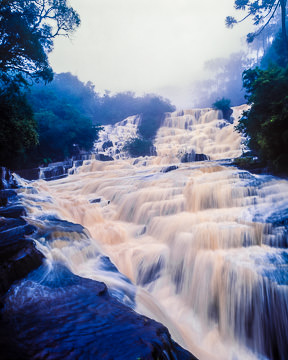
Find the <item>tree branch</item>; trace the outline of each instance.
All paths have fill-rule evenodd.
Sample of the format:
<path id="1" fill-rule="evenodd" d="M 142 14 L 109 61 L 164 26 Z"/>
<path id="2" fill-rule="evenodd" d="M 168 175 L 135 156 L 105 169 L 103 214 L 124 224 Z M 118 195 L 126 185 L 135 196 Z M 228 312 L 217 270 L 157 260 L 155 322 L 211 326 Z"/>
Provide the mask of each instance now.
<path id="1" fill-rule="evenodd" d="M 255 36 L 258 36 L 266 27 L 269 24 L 270 20 L 274 17 L 276 11 L 280 4 L 280 1 L 278 1 L 278 3 L 276 5 L 272 14 L 265 24 L 262 27 L 259 31 L 255 32 Z M 272 11 L 268 12 L 271 13 L 271 12 Z"/>

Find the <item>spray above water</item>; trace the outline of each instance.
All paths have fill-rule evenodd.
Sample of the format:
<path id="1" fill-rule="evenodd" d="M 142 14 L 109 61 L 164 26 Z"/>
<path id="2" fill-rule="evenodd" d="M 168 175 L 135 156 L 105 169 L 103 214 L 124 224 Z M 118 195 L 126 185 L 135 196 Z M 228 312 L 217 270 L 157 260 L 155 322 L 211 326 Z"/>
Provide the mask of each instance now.
<path id="1" fill-rule="evenodd" d="M 38 227 L 54 226 L 48 237 L 46 230 L 38 238 L 38 243 L 51 265 L 55 262 L 63 264 L 74 274 L 105 282 L 111 294 L 138 311 L 161 322 L 167 326 L 174 339 L 201 359 L 285 359 L 288 352 L 287 326 L 288 318 L 287 226 L 283 218 L 287 219 L 288 197 L 288 182 L 269 176 L 254 175 L 227 165 L 226 160 L 241 155 L 243 141 L 233 128 L 244 107 L 234 108 L 234 125 L 223 120 L 220 112 L 208 109 L 169 113 L 158 131 L 155 143 L 158 156 L 138 159 L 121 158 L 108 162 L 89 160 L 71 176 L 51 182 L 40 180 L 33 184 L 33 191 L 23 189 L 22 200 L 29 212 L 30 222 L 36 222 Z M 107 127 L 95 149 L 111 156 L 117 154 L 125 134 L 125 126 L 134 134 L 137 118 L 131 117 L 123 124 Z M 182 162 L 184 154 L 205 154 L 210 161 Z M 102 148 L 109 141 L 111 146 Z"/>

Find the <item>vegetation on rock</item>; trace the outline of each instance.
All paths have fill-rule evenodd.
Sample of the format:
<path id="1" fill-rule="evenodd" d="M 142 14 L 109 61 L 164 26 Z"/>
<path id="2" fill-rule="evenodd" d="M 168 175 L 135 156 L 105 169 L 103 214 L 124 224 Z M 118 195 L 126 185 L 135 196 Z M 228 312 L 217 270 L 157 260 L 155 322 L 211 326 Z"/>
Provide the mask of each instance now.
<path id="1" fill-rule="evenodd" d="M 275 66 L 263 71 L 259 68 L 246 70 L 243 75 L 244 85 L 248 93 L 248 102 L 251 106 L 250 110 L 245 111 L 236 129 L 247 136 L 247 145 L 259 155 L 260 159 L 277 171 L 287 171 L 288 145 L 288 68 L 283 68 Z"/>

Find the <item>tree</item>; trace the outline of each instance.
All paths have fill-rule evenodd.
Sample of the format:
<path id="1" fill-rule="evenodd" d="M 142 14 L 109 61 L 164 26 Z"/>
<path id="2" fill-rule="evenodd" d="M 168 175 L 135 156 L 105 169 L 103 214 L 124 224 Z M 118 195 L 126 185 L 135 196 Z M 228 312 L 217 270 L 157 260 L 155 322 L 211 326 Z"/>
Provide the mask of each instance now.
<path id="1" fill-rule="evenodd" d="M 67 76 L 71 81 L 74 80 L 77 85 L 76 92 L 80 95 L 87 90 L 84 84 L 74 78 L 64 74 L 64 76 L 56 76 L 57 82 L 53 87 L 54 80 L 46 86 L 41 86 L 41 84 L 37 84 L 32 87 L 30 94 L 26 94 L 32 105 L 38 127 L 39 139 L 39 144 L 30 155 L 35 163 L 44 162 L 44 159 L 51 159 L 51 161 L 60 161 L 73 155 L 74 146 L 77 144 L 78 148 L 90 151 L 101 128 L 92 124 L 92 118 L 83 113 L 82 109 L 81 102 L 73 92 L 67 94 L 66 88 L 67 82 Z"/>
<path id="2" fill-rule="evenodd" d="M 2 89 L 0 93 L 0 112 L 1 116 L 0 127 L 0 164 L 3 166 L 15 168 L 20 166 L 21 162 L 25 161 L 25 155 L 28 149 L 38 144 L 38 135 L 36 129 L 36 123 L 33 116 L 33 112 L 25 96 L 24 96 L 15 82 L 11 82 L 4 90 Z"/>
<path id="3" fill-rule="evenodd" d="M 231 108 L 231 100 L 223 97 L 223 98 L 216 101 L 212 104 L 213 108 L 217 110 L 221 110 L 223 115 L 223 118 L 227 120 L 228 121 L 230 121 L 230 118 L 233 112 L 233 111 Z"/>
<path id="4" fill-rule="evenodd" d="M 281 9 L 281 16 L 282 38 L 284 46 L 286 53 L 286 62 L 288 59 L 288 40 L 286 28 L 286 12 L 287 0 L 235 0 L 235 6 L 236 10 L 243 10 L 247 12 L 247 13 L 241 20 L 237 20 L 231 16 L 226 17 L 226 25 L 229 27 L 233 27 L 236 23 L 240 23 L 249 17 L 252 17 L 254 25 L 258 26 L 264 24 L 254 32 L 247 35 L 247 41 L 252 42 L 256 36 L 258 36 L 268 25 L 276 14 L 277 10 Z"/>
<path id="5" fill-rule="evenodd" d="M 66 0 L 0 0 L 0 72 L 6 74 L 8 73 L 12 78 L 17 72 L 35 79 L 42 79 L 45 81 L 52 81 L 53 73 L 48 60 L 48 54 L 53 48 L 53 40 L 58 36 L 69 36 L 76 28 L 80 23 L 80 19 L 77 13 L 68 5 Z"/>
<path id="6" fill-rule="evenodd" d="M 37 126 L 32 111 L 23 90 L 27 88 L 29 80 L 43 80 L 48 83 L 54 76 L 48 60 L 48 54 L 53 48 L 53 41 L 56 36 L 69 36 L 80 23 L 79 15 L 68 5 L 66 0 L 0 0 L 0 125 L 1 134 L 0 139 L 0 164 L 11 167 L 20 167 L 24 165 L 28 149 L 38 144 Z"/>
<path id="7" fill-rule="evenodd" d="M 262 70 L 259 68 L 246 70 L 243 75 L 243 84 L 248 93 L 248 102 L 251 106 L 250 110 L 244 112 L 236 129 L 247 137 L 247 145 L 259 156 L 261 161 L 271 166 L 273 170 L 287 172 L 288 144 L 288 68 L 283 68 L 275 66 L 266 70 Z"/>

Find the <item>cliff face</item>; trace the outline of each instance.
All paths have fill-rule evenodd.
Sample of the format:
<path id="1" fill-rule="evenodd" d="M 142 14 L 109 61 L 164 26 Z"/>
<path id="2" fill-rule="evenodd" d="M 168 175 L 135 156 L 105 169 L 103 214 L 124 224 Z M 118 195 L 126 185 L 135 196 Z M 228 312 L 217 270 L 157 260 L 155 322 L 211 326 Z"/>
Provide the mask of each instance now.
<path id="1" fill-rule="evenodd" d="M 43 261 L 44 256 L 36 247 L 33 238 L 40 231 L 35 226 L 29 225 L 23 217 L 27 213 L 19 201 L 16 193 L 7 187 L 12 186 L 5 182 L 5 190 L 1 190 L 0 196 L 2 200 L 0 210 L 0 306 L 0 359 L 8 359 L 132 359 L 196 359 L 189 353 L 172 340 L 168 330 L 162 325 L 144 316 L 138 314 L 109 295 L 106 285 L 100 282 L 80 277 L 73 274 L 63 265 L 55 264 L 52 269 Z"/>

